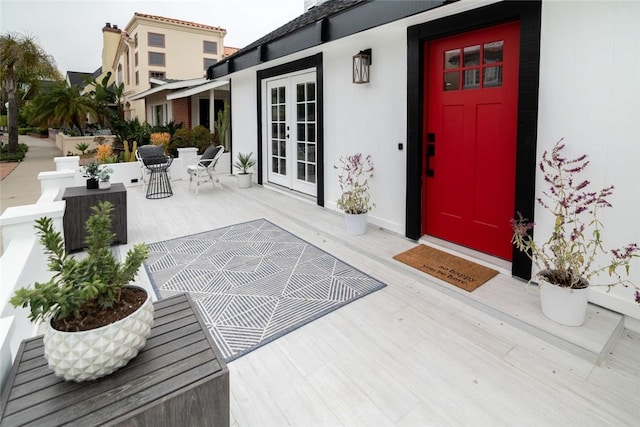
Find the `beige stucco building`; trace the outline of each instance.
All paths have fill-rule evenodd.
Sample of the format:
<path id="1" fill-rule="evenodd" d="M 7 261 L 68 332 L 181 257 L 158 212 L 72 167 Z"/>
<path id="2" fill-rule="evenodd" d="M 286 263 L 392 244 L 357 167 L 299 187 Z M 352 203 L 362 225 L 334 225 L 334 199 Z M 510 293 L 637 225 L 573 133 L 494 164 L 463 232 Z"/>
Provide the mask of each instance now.
<path id="1" fill-rule="evenodd" d="M 136 12 L 120 35 L 116 50 L 112 58 L 111 68 L 114 72 L 115 82 L 124 84 L 124 93 L 125 119 L 137 118 L 141 121 L 146 121 L 153 125 L 162 124 L 172 119 L 178 122 L 191 123 L 190 109 L 158 97 L 153 103 L 148 103 L 143 99 L 132 99 L 135 95 L 150 89 L 153 83 L 163 83 L 168 81 L 204 78 L 207 68 L 224 57 L 224 37 L 227 31 L 222 28 L 164 17 L 139 13 Z M 174 106 L 178 111 L 178 118 L 174 114 Z"/>

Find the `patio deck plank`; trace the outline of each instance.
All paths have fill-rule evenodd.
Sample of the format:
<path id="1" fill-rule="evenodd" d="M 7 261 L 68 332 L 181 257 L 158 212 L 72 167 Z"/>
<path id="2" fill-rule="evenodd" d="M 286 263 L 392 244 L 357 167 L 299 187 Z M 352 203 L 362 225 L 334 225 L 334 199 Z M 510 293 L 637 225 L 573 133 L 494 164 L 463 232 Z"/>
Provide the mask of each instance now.
<path id="1" fill-rule="evenodd" d="M 534 296 L 528 294 L 522 282 L 501 274 L 469 295 L 392 260 L 390 256 L 415 246 L 415 242 L 370 225 L 365 236 L 345 236 L 342 226 L 342 216 L 304 200 L 256 186 L 238 191 L 233 177 L 221 177 L 224 191 L 205 188 L 197 197 L 187 189 L 188 182 L 173 181 L 174 197 L 148 202 L 142 192 L 128 191 L 129 242 L 153 242 L 180 237 L 263 217 L 389 285 L 381 290 L 325 316 L 230 363 L 232 420 L 236 426 L 352 424 L 369 424 L 370 414 L 382 413 L 395 425 L 602 425 L 610 422 L 631 426 L 637 419 L 637 401 L 640 372 L 640 335 L 633 333 L 625 340 L 626 329 L 600 367 L 564 346 L 564 340 L 583 339 L 590 346 L 596 336 L 606 337 L 608 327 L 591 318 L 583 328 L 566 328 L 547 325 Z M 555 329 L 562 337 L 552 342 L 536 331 L 539 327 Z M 408 401 L 399 403 L 393 393 L 397 385 Z M 378 378 L 391 378 L 394 386 L 384 390 Z M 523 317 L 535 317 L 535 328 L 523 326 Z M 346 404 L 367 396 L 361 407 Z M 614 319 L 615 329 L 622 325 Z"/>

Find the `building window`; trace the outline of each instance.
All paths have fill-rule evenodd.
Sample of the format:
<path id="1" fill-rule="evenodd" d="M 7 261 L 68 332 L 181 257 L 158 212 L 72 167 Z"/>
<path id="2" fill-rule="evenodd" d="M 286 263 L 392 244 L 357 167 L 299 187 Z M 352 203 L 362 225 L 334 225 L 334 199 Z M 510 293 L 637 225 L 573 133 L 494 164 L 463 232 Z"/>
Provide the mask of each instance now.
<path id="1" fill-rule="evenodd" d="M 165 46 L 165 34 L 151 33 L 152 32 L 148 33 L 148 46 L 164 48 Z"/>
<path id="2" fill-rule="evenodd" d="M 130 85 L 130 52 L 131 51 L 127 50 L 126 55 L 126 66 L 125 70 L 126 74 L 126 84 L 129 85 Z"/>
<path id="3" fill-rule="evenodd" d="M 204 64 L 204 70 L 206 70 L 211 66 L 217 63 L 217 60 L 212 58 L 204 58 L 203 62 Z"/>
<path id="4" fill-rule="evenodd" d="M 217 54 L 217 42 L 207 41 L 203 41 L 203 53 L 213 54 Z"/>
<path id="5" fill-rule="evenodd" d="M 123 69 L 122 64 L 118 64 L 117 73 L 117 82 L 118 84 L 123 83 Z"/>
<path id="6" fill-rule="evenodd" d="M 139 62 L 138 61 L 138 52 L 135 52 L 134 57 L 135 66 L 137 67 Z"/>
<path id="7" fill-rule="evenodd" d="M 152 125 L 156 126 L 163 125 L 167 122 L 166 118 L 167 108 L 167 104 L 161 104 L 152 106 L 152 121 L 153 121 Z"/>
<path id="8" fill-rule="evenodd" d="M 149 52 L 149 65 L 160 66 L 165 66 L 165 55 L 164 53 L 154 52 Z"/>
<path id="9" fill-rule="evenodd" d="M 134 36 L 134 45 L 137 49 L 138 45 L 138 36 L 137 32 Z"/>
<path id="10" fill-rule="evenodd" d="M 139 84 L 139 73 L 137 70 L 135 73 L 135 83 L 137 87 Z"/>
<path id="11" fill-rule="evenodd" d="M 164 79 L 166 76 L 165 72 L 155 71 L 150 71 L 149 73 L 149 77 L 151 78 Z"/>

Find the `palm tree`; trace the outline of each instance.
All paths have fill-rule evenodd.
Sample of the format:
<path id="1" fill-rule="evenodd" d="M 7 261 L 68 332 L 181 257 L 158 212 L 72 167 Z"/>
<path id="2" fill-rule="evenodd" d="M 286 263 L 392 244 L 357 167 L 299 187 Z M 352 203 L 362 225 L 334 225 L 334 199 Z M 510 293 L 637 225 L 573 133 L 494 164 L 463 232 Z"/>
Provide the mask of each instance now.
<path id="1" fill-rule="evenodd" d="M 33 123 L 43 127 L 46 126 L 58 127 L 63 126 L 75 126 L 83 136 L 87 114 L 96 115 L 95 104 L 93 100 L 89 95 L 80 93 L 80 89 L 75 86 L 71 86 L 65 81 L 55 85 L 47 92 L 36 97 L 33 101 L 33 107 L 32 114 L 30 118 Z"/>
<path id="2" fill-rule="evenodd" d="M 9 134 L 8 147 L 9 153 L 15 153 L 18 145 L 18 116 L 17 93 L 20 83 L 30 83 L 42 78 L 60 78 L 58 71 L 55 67 L 53 58 L 40 47 L 32 37 L 13 33 L 0 34 L 0 79 L 3 89 L 6 93 L 8 104 L 8 118 Z"/>

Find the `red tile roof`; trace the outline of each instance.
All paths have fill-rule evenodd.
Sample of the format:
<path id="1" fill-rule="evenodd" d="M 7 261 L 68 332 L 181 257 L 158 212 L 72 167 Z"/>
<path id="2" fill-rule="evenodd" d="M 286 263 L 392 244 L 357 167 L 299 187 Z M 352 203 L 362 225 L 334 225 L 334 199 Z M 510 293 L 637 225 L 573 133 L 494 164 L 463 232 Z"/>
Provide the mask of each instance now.
<path id="1" fill-rule="evenodd" d="M 224 28 L 206 25 L 193 22 L 159 16 L 140 13 L 136 12 L 134 15 L 137 17 L 145 18 L 162 22 L 174 24 L 179 24 L 196 28 L 211 30 L 226 31 Z"/>
<path id="2" fill-rule="evenodd" d="M 239 50 L 239 48 L 224 46 L 223 57 L 229 56 L 233 54 Z"/>

